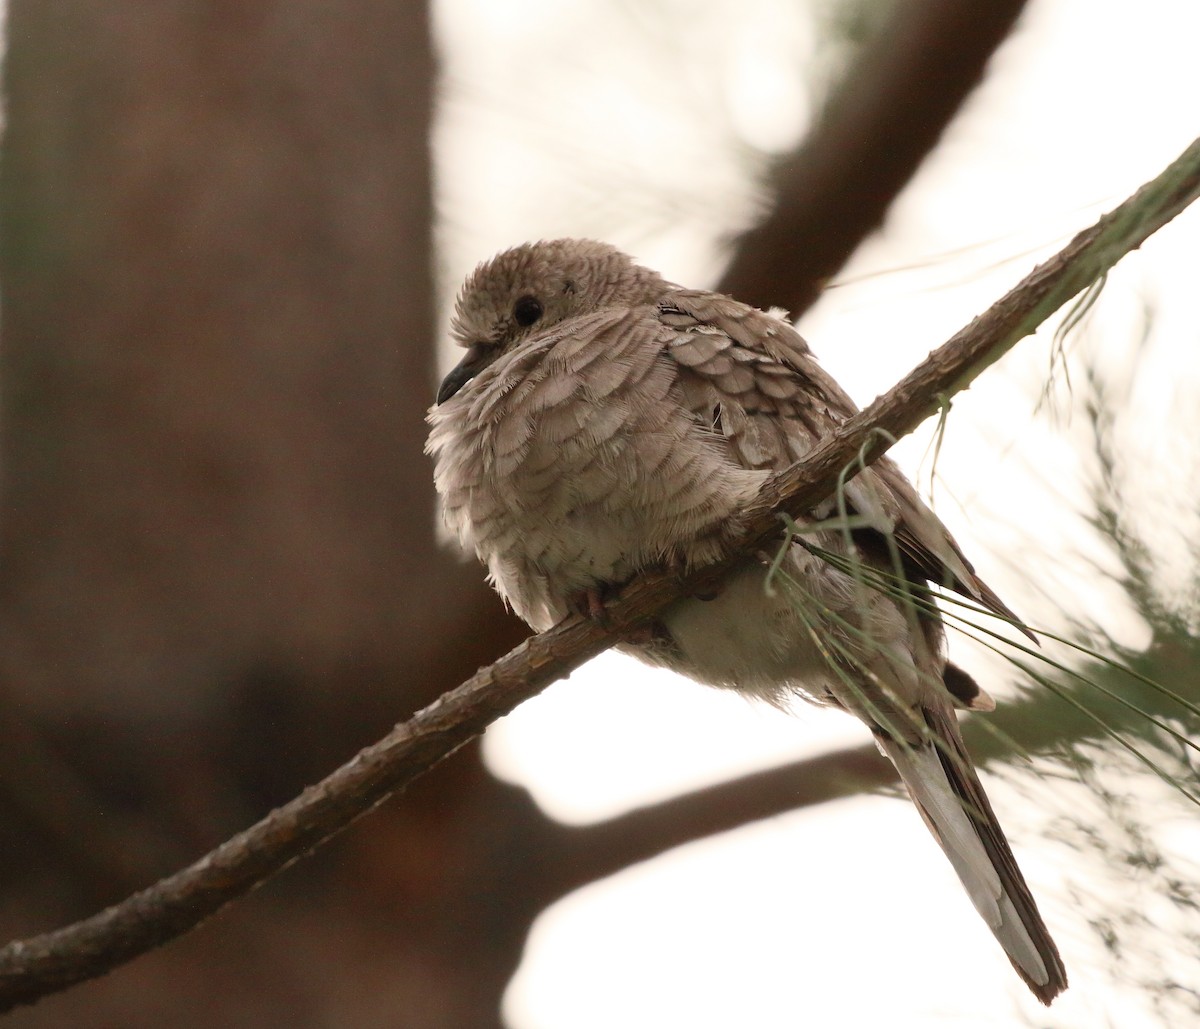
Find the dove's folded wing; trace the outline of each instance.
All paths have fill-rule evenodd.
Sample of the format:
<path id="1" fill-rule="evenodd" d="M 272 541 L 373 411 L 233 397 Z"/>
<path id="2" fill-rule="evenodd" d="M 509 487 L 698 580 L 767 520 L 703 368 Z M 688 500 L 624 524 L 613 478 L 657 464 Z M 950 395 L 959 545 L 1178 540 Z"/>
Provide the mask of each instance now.
<path id="1" fill-rule="evenodd" d="M 727 438 L 735 456 L 749 467 L 780 470 L 804 456 L 818 441 L 859 410 L 852 400 L 816 360 L 801 336 L 787 322 L 725 296 L 701 291 L 675 290 L 659 304 L 660 319 L 673 330 L 666 349 L 682 368 L 681 387 L 694 413 Z M 845 484 L 846 509 L 868 521 L 882 536 L 890 536 L 908 566 L 907 570 L 970 598 L 1034 638 L 1014 613 L 978 576 L 950 533 L 893 462 L 885 455 Z"/>

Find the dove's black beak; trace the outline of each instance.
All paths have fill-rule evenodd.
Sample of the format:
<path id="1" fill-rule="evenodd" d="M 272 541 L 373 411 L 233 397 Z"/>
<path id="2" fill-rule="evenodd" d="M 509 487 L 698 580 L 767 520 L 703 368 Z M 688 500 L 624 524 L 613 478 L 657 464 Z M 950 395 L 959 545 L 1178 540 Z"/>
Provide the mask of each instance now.
<path id="1" fill-rule="evenodd" d="M 465 385 L 488 365 L 495 357 L 495 347 L 478 344 L 473 344 L 468 349 L 462 361 L 449 372 L 439 387 L 436 397 L 436 404 L 440 405 L 451 398 Z"/>

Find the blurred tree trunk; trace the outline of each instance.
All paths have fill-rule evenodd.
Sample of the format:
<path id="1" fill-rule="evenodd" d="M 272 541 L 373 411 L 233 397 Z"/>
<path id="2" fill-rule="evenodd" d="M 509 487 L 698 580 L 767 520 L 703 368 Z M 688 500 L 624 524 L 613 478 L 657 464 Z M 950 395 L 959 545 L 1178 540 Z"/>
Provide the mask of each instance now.
<path id="1" fill-rule="evenodd" d="M 396 668 L 397 639 L 422 639 L 437 626 L 439 591 L 460 585 L 430 573 L 441 559 L 405 545 L 411 532 L 430 540 L 430 500 L 421 418 L 432 383 L 428 131 L 431 67 L 422 9 L 410 4 L 330 8 L 324 4 L 112 3 L 25 4 L 17 1 L 10 12 L 9 125 L 4 170 L 3 526 L 0 613 L 6 680 L 34 708 L 141 724 L 201 716 L 254 676 L 318 683 L 376 667 Z"/>
<path id="2" fill-rule="evenodd" d="M 435 546 L 422 417 L 434 385 L 429 131 L 434 69 L 424 3 L 67 1 L 13 0 L 8 15 L 7 132 L 0 182 L 4 339 L 0 386 L 0 679 L 10 748 L 0 767 L 0 840 L 5 856 L 3 928 L 11 935 L 47 928 L 151 880 L 285 798 L 519 638 L 476 571 Z M 287 882 L 180 946 L 16 1016 L 16 1023 L 142 1025 L 270 1025 L 367 1024 L 439 1025 L 486 1025 L 520 939 L 503 938 L 504 968 L 490 975 L 470 958 L 493 941 L 464 942 L 463 880 L 490 858 L 476 822 L 498 791 L 472 751 L 391 812 L 392 831 L 375 822 L 334 852 L 337 871 L 290 894 Z"/>

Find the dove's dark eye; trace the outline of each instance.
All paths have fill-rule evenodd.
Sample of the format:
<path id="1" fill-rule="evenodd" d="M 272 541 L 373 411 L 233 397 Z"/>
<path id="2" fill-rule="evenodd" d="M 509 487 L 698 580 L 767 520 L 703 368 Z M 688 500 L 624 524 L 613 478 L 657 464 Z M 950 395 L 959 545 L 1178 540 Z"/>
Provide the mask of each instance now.
<path id="1" fill-rule="evenodd" d="M 513 309 L 513 316 L 518 325 L 525 327 L 531 326 L 540 319 L 543 313 L 543 307 L 541 303 L 536 297 L 528 295 L 520 298 L 515 302 Z"/>

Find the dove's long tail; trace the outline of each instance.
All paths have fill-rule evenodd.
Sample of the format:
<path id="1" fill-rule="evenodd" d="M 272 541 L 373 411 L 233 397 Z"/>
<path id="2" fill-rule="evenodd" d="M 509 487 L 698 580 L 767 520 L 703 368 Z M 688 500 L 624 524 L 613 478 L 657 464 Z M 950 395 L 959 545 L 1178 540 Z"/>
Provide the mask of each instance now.
<path id="1" fill-rule="evenodd" d="M 969 758 L 961 736 L 956 715 L 947 703 L 941 711 L 938 704 L 923 711 L 932 738 L 942 741 L 943 747 L 926 740 L 919 744 L 901 743 L 881 733 L 877 735 L 881 748 L 892 761 L 935 838 L 949 858 L 975 906 L 1005 950 L 1015 969 L 1042 1003 L 1047 1004 L 1068 985 L 1065 968 Z"/>

